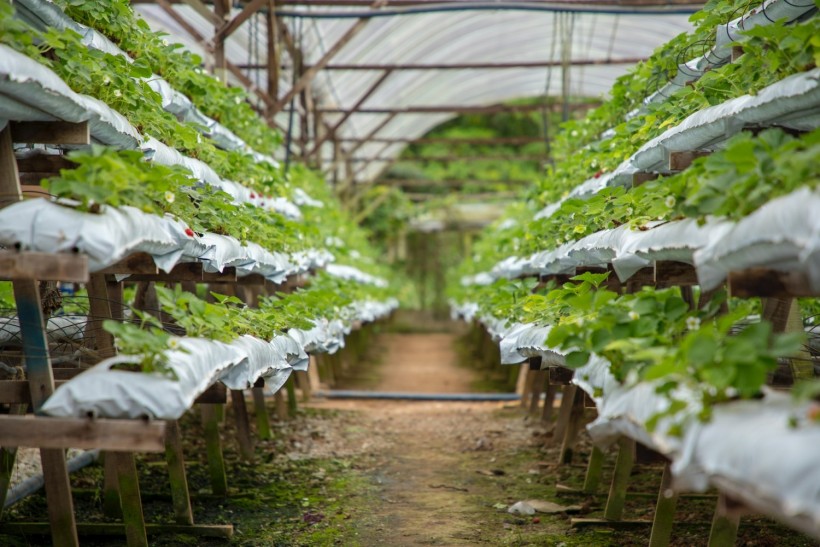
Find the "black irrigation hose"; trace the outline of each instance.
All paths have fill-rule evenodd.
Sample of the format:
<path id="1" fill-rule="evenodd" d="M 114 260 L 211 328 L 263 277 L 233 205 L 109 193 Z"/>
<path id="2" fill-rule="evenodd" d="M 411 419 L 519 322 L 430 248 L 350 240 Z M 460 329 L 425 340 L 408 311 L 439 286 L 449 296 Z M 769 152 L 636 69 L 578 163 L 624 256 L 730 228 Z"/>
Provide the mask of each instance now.
<path id="1" fill-rule="evenodd" d="M 520 401 L 520 395 L 513 393 L 413 393 L 391 392 L 380 392 L 357 390 L 331 390 L 314 393 L 315 397 L 322 397 L 330 399 L 361 399 L 394 400 L 435 401 L 491 402 L 496 401 Z"/>
<path id="2" fill-rule="evenodd" d="M 44 478 L 42 473 L 28 478 L 9 490 L 4 504 L 4 508 L 12 505 L 33 494 L 43 487 L 44 483 Z M 71 459 L 67 463 L 67 467 L 69 474 L 77 471 L 96 461 L 99 456 L 99 450 L 89 450 Z"/>
<path id="3" fill-rule="evenodd" d="M 466 2 L 456 5 L 434 5 L 430 6 L 384 9 L 369 11 L 328 11 L 314 12 L 294 10 L 276 10 L 275 15 L 282 17 L 287 17 L 313 19 L 344 19 L 348 18 L 365 19 L 373 18 L 461 11 L 518 11 L 541 12 L 622 15 L 690 15 L 696 12 L 701 8 L 689 7 L 661 8 L 644 8 L 638 9 L 589 6 L 573 6 L 569 4 L 542 5 L 529 3 L 509 3 Z"/>

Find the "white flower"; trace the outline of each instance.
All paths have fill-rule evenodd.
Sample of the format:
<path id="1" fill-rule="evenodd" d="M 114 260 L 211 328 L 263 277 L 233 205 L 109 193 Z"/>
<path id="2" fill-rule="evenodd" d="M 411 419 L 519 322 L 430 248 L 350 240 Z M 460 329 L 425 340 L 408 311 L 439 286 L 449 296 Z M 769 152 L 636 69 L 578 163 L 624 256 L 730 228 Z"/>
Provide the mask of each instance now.
<path id="1" fill-rule="evenodd" d="M 578 135 L 578 131 L 574 130 L 570 133 L 571 138 L 572 137 L 577 137 Z"/>
<path id="2" fill-rule="evenodd" d="M 671 208 L 675 206 L 676 202 L 676 200 L 674 196 L 670 195 L 665 199 L 665 205 L 669 208 Z"/>
<path id="3" fill-rule="evenodd" d="M 102 80 L 103 85 L 109 85 L 111 82 L 110 76 L 106 75 L 103 77 L 103 82 Z"/>
<path id="4" fill-rule="evenodd" d="M 174 337 L 170 337 L 172 338 L 169 338 L 167 344 L 170 349 L 175 350 L 179 348 L 180 346 L 179 339 Z"/>
<path id="5" fill-rule="evenodd" d="M 115 89 L 117 90 L 114 90 L 114 96 L 118 98 L 122 97 L 122 94 L 120 90 L 119 89 Z"/>
<path id="6" fill-rule="evenodd" d="M 628 207 L 626 210 L 626 214 L 629 216 L 631 216 L 634 214 L 634 210 L 632 207 Z"/>
<path id="7" fill-rule="evenodd" d="M 169 44 L 168 40 L 163 38 L 161 42 L 164 47 L 167 47 Z"/>
<path id="8" fill-rule="evenodd" d="M 634 321 L 639 319 L 640 315 L 636 311 L 632 310 L 634 311 L 630 311 L 628 315 L 630 319 Z"/>
<path id="9" fill-rule="evenodd" d="M 700 327 L 701 321 L 699 318 L 693 316 L 686 319 L 686 326 L 688 330 L 696 330 Z"/>
<path id="10" fill-rule="evenodd" d="M 240 105 L 242 101 L 241 97 L 236 96 L 234 100 L 235 104 Z"/>
<path id="11" fill-rule="evenodd" d="M 174 193 L 170 191 L 166 191 L 164 195 L 165 200 L 169 203 L 173 203 L 175 200 L 175 195 Z"/>

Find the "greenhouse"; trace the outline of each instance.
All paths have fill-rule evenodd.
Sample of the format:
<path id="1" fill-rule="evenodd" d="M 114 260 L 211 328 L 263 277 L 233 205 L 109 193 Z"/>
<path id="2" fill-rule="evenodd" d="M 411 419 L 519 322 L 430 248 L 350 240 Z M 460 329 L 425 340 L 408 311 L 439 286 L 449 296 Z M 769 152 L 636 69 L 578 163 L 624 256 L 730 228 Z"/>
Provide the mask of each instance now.
<path id="1" fill-rule="evenodd" d="M 473 2 L 458 0 L 0 0 L 0 545 L 200 545 L 811 546 L 820 543 L 820 20 L 813 0 L 540 0 Z"/>

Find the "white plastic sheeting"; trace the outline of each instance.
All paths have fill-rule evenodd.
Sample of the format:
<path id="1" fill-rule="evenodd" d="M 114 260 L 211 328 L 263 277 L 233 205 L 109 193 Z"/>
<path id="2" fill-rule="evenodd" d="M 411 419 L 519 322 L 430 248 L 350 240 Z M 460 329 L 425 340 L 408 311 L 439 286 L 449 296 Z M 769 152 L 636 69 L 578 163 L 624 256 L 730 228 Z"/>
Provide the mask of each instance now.
<path id="1" fill-rule="evenodd" d="M 202 236 L 186 234 L 187 225 L 168 216 L 158 217 L 128 206 L 118 208 L 103 207 L 99 214 L 86 213 L 43 199 L 36 199 L 16 203 L 0 210 L 0 243 L 9 246 L 19 245 L 24 249 L 51 253 L 75 251 L 88 255 L 90 271 L 100 270 L 136 252 L 143 252 L 151 255 L 159 268 L 167 272 L 180 262 L 202 262 L 207 272 L 220 272 L 230 266 L 237 267 L 237 275 L 260 274 L 277 284 L 288 276 L 324 266 L 332 257 L 329 253 L 309 250 L 290 257 L 282 253 L 271 252 L 253 243 L 243 244 L 231 237 L 207 233 Z"/>
<path id="2" fill-rule="evenodd" d="M 755 267 L 764 267 L 782 271 L 798 271 L 808 274 L 812 292 L 820 291 L 820 191 L 817 180 L 814 189 L 802 188 L 788 195 L 771 201 L 735 224 L 720 237 L 714 237 L 694 254 L 694 258 L 700 284 L 707 290 L 717 287 L 727 276 L 730 271 L 740 271 Z"/>
<path id="3" fill-rule="evenodd" d="M 40 410 L 45 414 L 57 417 L 83 417 L 89 415 L 111 418 L 133 418 L 178 419 L 211 384 L 221 380 L 229 389 L 245 389 L 253 386 L 257 379 L 264 378 L 273 391 L 278 390 L 293 370 L 307 370 L 308 361 L 306 351 L 319 352 L 334 339 L 334 351 L 342 346 L 344 333 L 349 333 L 352 321 L 347 323 L 336 319 L 324 322 L 327 326 L 322 334 L 313 338 L 302 331 L 292 330 L 286 335 L 278 335 L 269 342 L 248 336 L 243 336 L 229 343 L 195 338 L 174 338 L 180 349 L 166 350 L 167 365 L 176 375 L 176 380 L 158 373 L 146 373 L 112 369 L 115 365 L 125 365 L 139 361 L 133 356 L 120 355 L 103 361 L 57 388 Z M 383 302 L 361 302 L 350 305 L 348 312 L 362 315 L 356 321 L 371 321 L 386 315 L 399 304 L 394 300 Z"/>
<path id="4" fill-rule="evenodd" d="M 51 70 L 22 54 L 0 43 L 0 102 L 5 120 L 28 120 L 43 121 L 44 115 L 49 120 L 62 120 L 74 123 L 89 122 L 92 135 L 97 141 L 123 148 L 132 149 L 137 147 L 141 139 L 137 132 L 124 117 L 112 110 L 96 99 L 75 93 Z M 22 104 L 25 108 L 17 113 L 14 109 L 14 105 Z"/>
<path id="5" fill-rule="evenodd" d="M 388 283 L 385 279 L 368 274 L 352 266 L 336 264 L 328 264 L 325 269 L 326 273 L 332 276 L 347 280 L 352 280 L 364 284 L 368 284 L 380 287 L 387 287 Z"/>
<path id="6" fill-rule="evenodd" d="M 49 342 L 70 341 L 82 340 L 87 322 L 87 317 L 78 315 L 67 315 L 50 317 L 46 323 L 45 331 Z M 0 317 L 0 345 L 13 344 L 22 344 L 22 337 L 20 331 L 19 320 L 15 317 Z"/>

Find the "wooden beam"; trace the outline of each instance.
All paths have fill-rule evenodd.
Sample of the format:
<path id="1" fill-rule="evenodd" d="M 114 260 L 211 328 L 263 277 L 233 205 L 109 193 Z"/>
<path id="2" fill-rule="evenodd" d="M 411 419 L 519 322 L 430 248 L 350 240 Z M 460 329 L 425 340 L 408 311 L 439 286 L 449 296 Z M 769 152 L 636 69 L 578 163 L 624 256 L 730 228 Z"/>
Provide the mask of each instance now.
<path id="1" fill-rule="evenodd" d="M 162 0 L 162 3 L 183 3 L 190 6 L 192 8 L 202 17 L 216 25 L 222 23 L 213 11 L 206 6 L 205 3 L 200 0 L 172 0 L 169 2 L 165 0 Z M 152 3 L 155 2 L 159 3 L 159 0 L 151 0 Z"/>
<path id="2" fill-rule="evenodd" d="M 199 525 L 177 524 L 155 524 L 149 523 L 144 526 L 148 536 L 161 534 L 170 535 L 176 534 L 229 539 L 233 536 L 233 525 Z M 28 536 L 40 536 L 50 534 L 50 525 L 46 522 L 2 522 L 0 526 L 0 534 Z M 121 540 L 125 535 L 126 529 L 124 523 L 78 523 L 77 530 L 80 536 L 118 536 Z"/>
<path id="3" fill-rule="evenodd" d="M 160 421 L 99 419 L 77 418 L 61 418 L 0 415 L 0 446 L 23 446 L 58 449 L 70 447 L 88 449 L 96 448 L 113 451 L 163 452 L 165 448 L 165 423 Z"/>
<path id="4" fill-rule="evenodd" d="M 266 112 L 267 117 L 272 118 L 273 114 L 272 105 L 279 93 L 279 88 L 280 68 L 281 58 L 279 44 L 279 26 L 276 19 L 275 10 L 275 4 L 274 0 L 269 0 L 268 5 L 268 12 L 266 16 L 267 42 L 267 95 L 270 100 Z"/>
<path id="5" fill-rule="evenodd" d="M 155 275 L 160 272 L 154 261 L 152 256 L 146 253 L 134 253 L 107 267 L 97 272 L 104 274 L 117 274 L 121 275 L 130 274 L 138 274 Z"/>
<path id="6" fill-rule="evenodd" d="M 728 277 L 729 291 L 732 296 L 744 298 L 753 297 L 773 297 L 778 298 L 801 297 L 815 297 L 820 296 L 817 292 L 813 291 L 807 275 L 802 272 L 785 272 L 762 268 L 752 268 L 742 271 L 730 272 Z"/>
<path id="7" fill-rule="evenodd" d="M 72 122 L 55 121 L 57 122 L 10 122 L 13 143 L 30 143 L 64 145 L 86 145 L 91 143 L 90 129 L 88 122 L 70 123 Z"/>
<path id="8" fill-rule="evenodd" d="M 359 138 L 355 137 L 345 137 L 339 138 L 340 142 L 348 142 L 357 143 L 364 142 L 398 144 L 441 144 L 464 145 L 484 145 L 488 146 L 505 145 L 517 146 L 535 143 L 544 143 L 543 137 L 502 137 L 480 138 L 457 138 L 439 137 L 417 138 L 408 138 L 404 137 L 392 138 L 382 137 L 380 138 L 373 136 Z"/>
<path id="9" fill-rule="evenodd" d="M 34 279 L 42 281 L 61 281 L 82 283 L 89 280 L 88 259 L 86 255 L 67 253 L 46 253 L 26 251 L 17 252 L 13 251 L 0 251 L 0 279 L 10 280 L 19 279 Z"/>
<path id="10" fill-rule="evenodd" d="M 467 161 L 471 162 L 486 161 L 508 161 L 512 162 L 529 161 L 546 161 L 548 158 L 544 155 L 497 155 L 487 154 L 489 155 L 473 156 L 447 155 L 448 156 L 409 156 L 387 157 L 361 157 L 349 158 L 352 163 L 368 162 L 393 161 L 402 162 L 448 162 Z"/>

